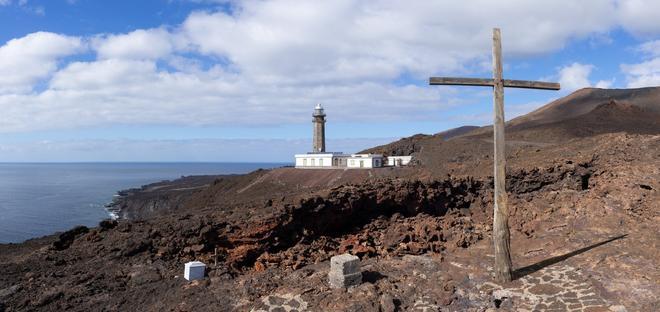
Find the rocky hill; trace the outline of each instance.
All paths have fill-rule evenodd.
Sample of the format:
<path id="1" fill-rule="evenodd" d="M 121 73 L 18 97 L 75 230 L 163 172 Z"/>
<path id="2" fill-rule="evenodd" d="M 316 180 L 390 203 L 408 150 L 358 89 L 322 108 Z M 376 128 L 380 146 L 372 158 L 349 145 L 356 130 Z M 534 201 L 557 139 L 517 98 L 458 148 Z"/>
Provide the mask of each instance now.
<path id="1" fill-rule="evenodd" d="M 366 170 L 298 170 L 290 168 L 257 171 L 247 175 L 190 178 L 129 191 L 115 206 L 129 220 L 105 221 L 95 228 L 79 227 L 63 233 L 17 244 L 0 245 L 0 311 L 53 310 L 189 311 L 194 310 L 233 311 L 433 311 L 538 310 L 651 311 L 660 305 L 660 274 L 656 268 L 660 257 L 660 146 L 659 87 L 630 90 L 584 89 L 507 123 L 508 190 L 511 209 L 512 251 L 516 280 L 506 284 L 493 283 L 491 278 L 492 168 L 492 134 L 488 128 L 464 129 L 448 135 L 416 136 L 373 149 L 384 152 L 414 152 L 415 167 Z M 348 290 L 329 289 L 327 282 L 330 256 L 347 252 L 361 257 L 364 284 Z M 182 279 L 183 263 L 197 259 L 209 264 L 207 280 L 190 283 Z"/>
<path id="2" fill-rule="evenodd" d="M 646 87 L 648 88 L 626 89 L 609 89 L 585 88 L 577 91 L 567 96 L 554 101 L 530 113 L 511 120 L 507 124 L 511 126 L 516 126 L 525 124 L 528 126 L 544 124 L 555 122 L 572 118 L 589 113 L 599 106 L 605 103 L 614 102 L 635 106 L 641 110 L 650 112 L 660 114 L 660 88 L 656 87 Z"/>
<path id="3" fill-rule="evenodd" d="M 415 154 L 421 150 L 421 142 L 433 138 L 445 141 L 455 137 L 461 136 L 480 128 L 476 126 L 463 126 L 451 129 L 431 135 L 419 134 L 409 137 L 403 138 L 395 142 L 367 149 L 358 153 L 371 153 L 382 154 L 388 156 L 402 156 Z"/>

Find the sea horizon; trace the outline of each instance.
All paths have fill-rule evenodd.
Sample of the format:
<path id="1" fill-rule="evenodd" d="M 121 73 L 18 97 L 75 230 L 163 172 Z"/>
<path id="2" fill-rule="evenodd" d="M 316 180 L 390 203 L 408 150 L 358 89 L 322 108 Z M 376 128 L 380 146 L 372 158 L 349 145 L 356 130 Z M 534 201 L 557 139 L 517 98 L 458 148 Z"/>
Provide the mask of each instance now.
<path id="1" fill-rule="evenodd" d="M 184 176 L 207 175 L 243 174 L 259 169 L 267 169 L 287 166 L 293 163 L 267 162 L 203 162 L 199 161 L 165 162 L 116 161 L 108 162 L 94 161 L 92 162 L 0 162 L 0 244 L 17 243 L 67 230 L 77 225 L 96 226 L 100 221 L 110 218 L 111 214 L 105 207 L 119 191 L 167 180 L 173 180 Z"/>

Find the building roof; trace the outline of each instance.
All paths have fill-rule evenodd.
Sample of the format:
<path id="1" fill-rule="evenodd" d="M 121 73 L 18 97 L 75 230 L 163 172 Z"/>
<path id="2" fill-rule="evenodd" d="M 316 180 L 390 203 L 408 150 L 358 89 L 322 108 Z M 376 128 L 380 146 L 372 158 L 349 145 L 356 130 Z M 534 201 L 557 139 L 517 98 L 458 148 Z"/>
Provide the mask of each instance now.
<path id="1" fill-rule="evenodd" d="M 341 153 L 343 152 L 323 152 L 321 153 L 309 152 L 305 154 L 296 154 L 293 156 L 298 157 L 332 157 L 349 157 L 352 155 Z"/>
<path id="2" fill-rule="evenodd" d="M 351 157 L 356 158 L 381 158 L 384 156 L 381 154 L 352 154 Z"/>

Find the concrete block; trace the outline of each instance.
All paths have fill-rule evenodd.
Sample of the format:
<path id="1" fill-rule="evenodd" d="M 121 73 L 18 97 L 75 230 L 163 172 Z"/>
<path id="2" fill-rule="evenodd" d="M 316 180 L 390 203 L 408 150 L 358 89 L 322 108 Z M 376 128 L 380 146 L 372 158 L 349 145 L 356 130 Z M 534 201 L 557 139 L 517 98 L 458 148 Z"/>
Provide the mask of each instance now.
<path id="1" fill-rule="evenodd" d="M 360 268 L 359 257 L 348 254 L 342 254 L 331 258 L 331 267 L 328 275 L 329 283 L 332 288 L 346 288 L 359 285 L 362 281 L 362 274 Z"/>
<path id="2" fill-rule="evenodd" d="M 355 273 L 360 272 L 360 262 L 359 257 L 353 255 L 347 254 L 340 255 L 331 257 L 331 272 L 337 272 L 343 274 L 351 274 Z"/>
<path id="3" fill-rule="evenodd" d="M 330 272 L 329 275 L 329 283 L 332 288 L 347 288 L 353 286 L 359 286 L 362 282 L 362 274 L 361 272 L 350 274 L 341 274 Z"/>
<path id="4" fill-rule="evenodd" d="M 206 266 L 205 264 L 199 261 L 193 261 L 191 262 L 185 263 L 184 268 L 184 278 L 189 281 L 204 279 Z"/>

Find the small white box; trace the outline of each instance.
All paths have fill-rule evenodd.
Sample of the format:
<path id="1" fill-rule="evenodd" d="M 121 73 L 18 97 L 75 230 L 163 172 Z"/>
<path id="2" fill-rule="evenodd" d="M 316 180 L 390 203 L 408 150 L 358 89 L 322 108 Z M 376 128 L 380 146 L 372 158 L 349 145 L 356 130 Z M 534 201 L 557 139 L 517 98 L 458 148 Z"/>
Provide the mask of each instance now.
<path id="1" fill-rule="evenodd" d="M 199 261 L 194 261 L 186 263 L 185 262 L 184 277 L 188 281 L 204 279 L 206 266 L 205 264 Z"/>

